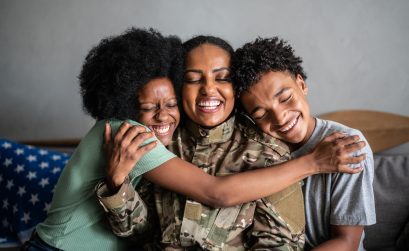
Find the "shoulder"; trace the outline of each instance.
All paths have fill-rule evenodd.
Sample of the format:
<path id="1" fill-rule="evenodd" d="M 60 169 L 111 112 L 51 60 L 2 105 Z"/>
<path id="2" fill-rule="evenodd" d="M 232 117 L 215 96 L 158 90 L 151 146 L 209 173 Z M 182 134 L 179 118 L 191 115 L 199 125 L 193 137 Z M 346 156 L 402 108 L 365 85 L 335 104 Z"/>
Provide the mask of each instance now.
<path id="1" fill-rule="evenodd" d="M 264 151 L 273 151 L 277 153 L 280 157 L 285 158 L 289 158 L 289 147 L 282 141 L 264 133 L 255 126 L 242 120 L 237 120 L 236 125 L 236 130 L 240 131 L 240 133 L 245 140 L 250 143 L 254 145 L 258 145 Z"/>
<path id="2" fill-rule="evenodd" d="M 363 154 L 367 156 L 365 160 L 359 164 L 361 166 L 363 165 L 366 171 L 373 174 L 373 153 L 371 148 L 368 142 L 363 134 L 360 130 L 353 128 L 347 126 L 337 122 L 328 120 L 324 120 L 317 118 L 317 126 L 316 130 L 319 132 L 315 134 L 316 141 L 321 140 L 325 137 L 330 135 L 336 132 L 342 132 L 349 136 L 356 135 L 360 137 L 360 141 L 364 141 L 367 145 L 358 151 L 353 153 L 352 156 L 357 156 Z M 359 165 L 353 165 L 353 167 Z"/>
<path id="3" fill-rule="evenodd" d="M 346 126 L 346 125 L 334 121 L 328 120 L 324 120 L 317 118 L 317 125 L 320 125 L 320 129 L 324 135 L 322 136 L 328 136 L 333 133 L 336 132 L 342 132 L 350 136 L 355 135 L 359 135 L 360 139 L 366 142 L 367 142 L 366 138 L 360 130 Z"/>
<path id="4" fill-rule="evenodd" d="M 102 120 L 97 122 L 97 123 L 101 123 L 106 124 L 104 123 L 109 123 L 111 127 L 113 132 L 116 132 L 122 124 L 122 123 L 126 122 L 132 125 L 139 126 L 144 126 L 148 132 L 150 129 L 144 125 L 136 121 L 129 119 L 125 120 L 113 119 L 108 119 L 106 120 Z"/>
<path id="5" fill-rule="evenodd" d="M 363 136 L 363 135 L 358 129 L 352 128 L 340 123 L 333 121 L 329 120 L 325 120 L 317 118 L 316 117 L 317 123 L 319 126 L 320 124 L 322 128 L 331 132 L 331 133 L 337 131 L 343 132 L 349 135 L 355 134 L 359 134 Z"/>

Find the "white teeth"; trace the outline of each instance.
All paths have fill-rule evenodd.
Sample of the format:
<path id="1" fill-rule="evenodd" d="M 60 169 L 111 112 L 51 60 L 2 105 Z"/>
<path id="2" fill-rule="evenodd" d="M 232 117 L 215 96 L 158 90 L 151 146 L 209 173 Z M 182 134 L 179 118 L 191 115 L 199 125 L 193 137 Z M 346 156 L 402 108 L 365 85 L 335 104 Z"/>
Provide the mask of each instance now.
<path id="1" fill-rule="evenodd" d="M 280 132 L 284 132 L 284 133 L 288 131 L 293 128 L 297 121 L 298 117 L 297 117 L 295 118 L 294 118 L 292 122 L 287 126 L 284 128 L 279 130 Z"/>
<path id="2" fill-rule="evenodd" d="M 157 134 L 165 134 L 169 132 L 170 126 L 169 124 L 165 125 L 156 126 L 155 124 L 155 126 L 151 126 L 152 130 Z"/>
<path id="3" fill-rule="evenodd" d="M 199 106 L 204 109 L 208 109 L 210 110 L 215 109 L 220 105 L 221 101 L 219 100 L 211 100 L 207 101 L 202 101 L 198 103 L 198 107 Z"/>

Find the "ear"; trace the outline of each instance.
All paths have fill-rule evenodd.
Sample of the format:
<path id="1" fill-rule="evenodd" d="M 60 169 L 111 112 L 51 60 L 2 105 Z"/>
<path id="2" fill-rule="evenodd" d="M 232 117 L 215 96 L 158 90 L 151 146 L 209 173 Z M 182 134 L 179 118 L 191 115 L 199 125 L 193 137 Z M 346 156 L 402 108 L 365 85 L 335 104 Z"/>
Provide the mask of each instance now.
<path id="1" fill-rule="evenodd" d="M 296 80 L 295 80 L 297 85 L 301 90 L 305 96 L 308 94 L 308 87 L 303 78 L 300 74 L 297 74 Z"/>

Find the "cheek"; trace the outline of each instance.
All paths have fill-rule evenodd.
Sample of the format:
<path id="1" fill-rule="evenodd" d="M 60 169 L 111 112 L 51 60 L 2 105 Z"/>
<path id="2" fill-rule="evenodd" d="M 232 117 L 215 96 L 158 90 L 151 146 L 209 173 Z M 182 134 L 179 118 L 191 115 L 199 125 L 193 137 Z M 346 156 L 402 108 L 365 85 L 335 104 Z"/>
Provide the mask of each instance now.
<path id="1" fill-rule="evenodd" d="M 150 123 L 154 115 L 150 113 L 140 113 L 138 118 L 138 122 L 139 122 L 145 125 L 150 125 Z"/>
<path id="2" fill-rule="evenodd" d="M 182 90 L 183 108 L 186 109 L 186 108 L 195 104 L 195 100 L 197 96 L 198 90 L 199 89 L 192 86 L 184 86 Z"/>
<path id="3" fill-rule="evenodd" d="M 173 110 L 170 112 L 171 116 L 175 119 L 176 125 L 178 125 L 180 121 L 180 114 L 178 109 L 174 109 L 176 110 Z"/>
<path id="4" fill-rule="evenodd" d="M 224 87 L 221 91 L 221 92 L 226 99 L 233 100 L 234 102 L 234 92 L 232 84 L 227 85 L 229 86 Z"/>
<path id="5" fill-rule="evenodd" d="M 266 120 L 265 122 L 261 122 L 257 123 L 256 121 L 257 128 L 258 127 L 264 132 L 269 134 L 271 126 L 270 123 L 269 124 Z"/>

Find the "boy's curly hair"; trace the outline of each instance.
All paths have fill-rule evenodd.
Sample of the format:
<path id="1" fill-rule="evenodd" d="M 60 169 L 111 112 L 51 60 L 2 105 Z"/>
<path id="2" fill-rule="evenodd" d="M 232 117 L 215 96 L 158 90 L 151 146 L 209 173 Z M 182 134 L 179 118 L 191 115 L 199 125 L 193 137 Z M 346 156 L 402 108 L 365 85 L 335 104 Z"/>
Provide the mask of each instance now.
<path id="1" fill-rule="evenodd" d="M 140 88 L 152 79 L 160 77 L 168 77 L 175 85 L 179 87 L 183 73 L 183 50 L 180 39 L 174 36 L 164 37 L 157 31 L 153 29 L 142 29 L 132 28 L 120 35 L 102 39 L 98 45 L 91 49 L 86 58 L 79 76 L 80 90 L 82 97 L 84 110 L 93 117 L 97 119 L 117 118 L 120 119 L 136 119 L 138 112 L 138 100 L 137 93 Z"/>
<path id="2" fill-rule="evenodd" d="M 235 83 L 236 95 L 239 97 L 241 93 L 260 80 L 262 74 L 272 71 L 287 71 L 294 77 L 300 74 L 305 80 L 307 77 L 301 65 L 302 61 L 300 57 L 295 56 L 293 48 L 285 41 L 277 37 L 272 38 L 257 38 L 254 42 L 247 43 L 240 48 L 236 50 L 235 55 L 232 61 L 233 82 Z"/>

